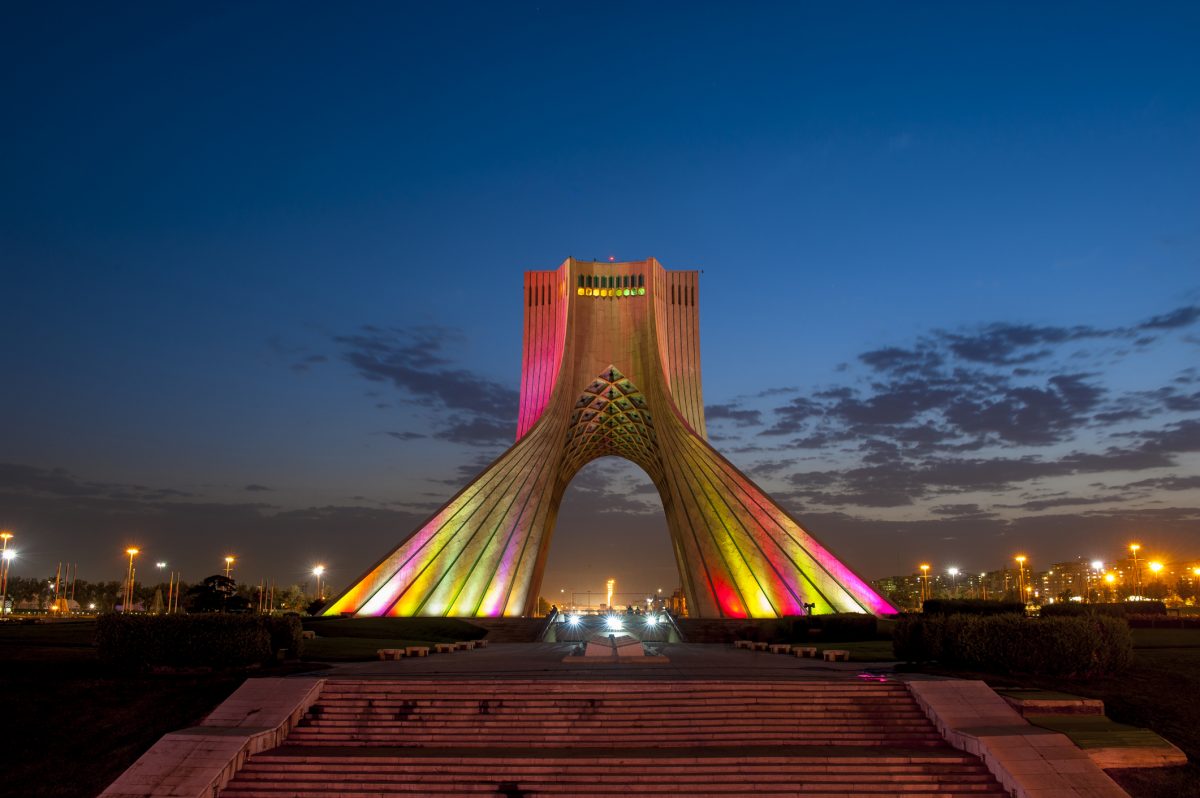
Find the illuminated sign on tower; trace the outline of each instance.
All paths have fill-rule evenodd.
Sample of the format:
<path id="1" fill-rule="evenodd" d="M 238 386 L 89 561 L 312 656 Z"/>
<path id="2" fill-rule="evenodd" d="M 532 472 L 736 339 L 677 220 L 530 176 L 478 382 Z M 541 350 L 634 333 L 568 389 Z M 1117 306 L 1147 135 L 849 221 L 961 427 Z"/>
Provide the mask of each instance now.
<path id="1" fill-rule="evenodd" d="M 525 308 L 523 363 L 516 443 L 327 607 L 324 615 L 467 616 L 533 615 L 558 509 L 566 486 L 587 462 L 609 454 L 633 461 L 647 473 L 660 494 L 690 616 L 697 617 L 770 617 L 804 614 L 803 604 L 814 604 L 818 613 L 847 612 L 893 613 L 897 610 L 819 543 L 778 504 L 708 444 L 701 387 L 697 271 L 666 271 L 656 260 L 616 263 L 567 260 L 556 271 L 526 272 L 522 298 Z"/>

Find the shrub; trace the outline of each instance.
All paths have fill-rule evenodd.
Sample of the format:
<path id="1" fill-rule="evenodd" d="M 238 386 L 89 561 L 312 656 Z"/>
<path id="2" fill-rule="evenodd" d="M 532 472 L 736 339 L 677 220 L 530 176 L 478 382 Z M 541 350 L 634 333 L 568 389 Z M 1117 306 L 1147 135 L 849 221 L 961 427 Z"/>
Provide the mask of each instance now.
<path id="1" fill-rule="evenodd" d="M 96 640 L 100 656 L 106 661 L 128 667 L 145 668 L 155 666 L 182 667 L 236 667 L 265 662 L 271 659 L 274 652 L 282 648 L 299 653 L 299 618 L 211 613 L 161 616 L 107 614 L 98 619 Z"/>
<path id="2" fill-rule="evenodd" d="M 1134 602 L 1099 603 L 1061 602 L 1044 605 L 1040 611 L 1041 617 L 1053 617 L 1095 615 L 1124 618 L 1134 615 L 1145 615 L 1166 616 L 1166 605 L 1160 601 L 1140 601 Z"/>
<path id="3" fill-rule="evenodd" d="M 977 670 L 1049 675 L 1112 673 L 1127 667 L 1132 657 L 1132 639 L 1128 625 L 1123 620 L 1100 615 L 1080 617 L 1028 618 L 1012 613 L 987 616 L 965 615 L 906 616 L 897 623 L 893 631 L 893 646 L 897 658 L 911 662 L 937 661 L 943 664 Z"/>
<path id="4" fill-rule="evenodd" d="M 875 639 L 878 631 L 877 617 L 864 613 L 836 613 L 804 616 L 786 619 L 790 621 L 790 640 L 800 642 L 816 638 L 823 642 L 831 642 Z"/>
<path id="5" fill-rule="evenodd" d="M 263 621 L 270 636 L 270 644 L 272 653 L 276 653 L 282 650 L 286 650 L 290 659 L 298 658 L 302 652 L 303 642 L 303 628 L 299 613 L 287 613 L 280 616 L 259 616 Z"/>
<path id="6" fill-rule="evenodd" d="M 945 615 L 958 614 L 981 615 L 991 615 L 1011 613 L 1024 614 L 1026 607 L 1023 603 L 1015 601 L 997 601 L 978 599 L 928 599 L 923 603 L 922 610 L 926 615 Z"/>

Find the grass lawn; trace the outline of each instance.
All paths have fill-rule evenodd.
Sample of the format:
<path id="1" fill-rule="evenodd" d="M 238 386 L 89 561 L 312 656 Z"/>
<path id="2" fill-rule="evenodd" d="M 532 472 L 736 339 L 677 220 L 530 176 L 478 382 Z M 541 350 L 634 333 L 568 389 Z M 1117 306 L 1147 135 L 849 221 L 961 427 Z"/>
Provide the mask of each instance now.
<path id="1" fill-rule="evenodd" d="M 141 674 L 117 670 L 99 661 L 94 646 L 95 620 L 44 623 L 0 623 L 0 693 L 3 697 L 6 765 L 0 778 L 0 794 L 33 798 L 77 798 L 97 795 L 166 732 L 194 725 L 236 689 L 248 676 L 244 670 L 203 674 Z M 317 633 L 317 639 L 306 641 L 304 658 L 315 663 L 375 659 L 377 649 L 482 638 L 486 630 L 455 619 L 394 618 L 325 619 L 306 618 L 303 625 Z M 298 670 L 295 664 L 280 669 L 255 671 L 249 675 L 277 675 Z"/>
<path id="2" fill-rule="evenodd" d="M 3 697 L 6 759 L 0 790 L 3 794 L 25 798 L 77 798 L 97 795 L 163 734 L 197 722 L 245 680 L 245 673 L 218 673 L 199 675 L 141 675 L 115 671 L 100 663 L 92 646 L 94 621 L 30 625 L 9 623 L 0 624 L 0 693 Z"/>
<path id="3" fill-rule="evenodd" d="M 305 661 L 324 662 L 341 662 L 374 660 L 380 648 L 403 648 L 407 646 L 480 639 L 486 634 L 486 630 L 462 620 L 435 618 L 304 618 L 304 629 L 316 632 L 317 638 L 305 641 L 302 657 Z"/>

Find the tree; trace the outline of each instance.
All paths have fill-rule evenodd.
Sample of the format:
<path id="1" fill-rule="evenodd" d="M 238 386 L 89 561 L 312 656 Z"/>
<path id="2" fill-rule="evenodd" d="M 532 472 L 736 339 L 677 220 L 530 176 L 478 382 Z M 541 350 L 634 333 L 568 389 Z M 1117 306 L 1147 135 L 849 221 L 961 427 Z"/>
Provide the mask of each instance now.
<path id="1" fill-rule="evenodd" d="M 247 612 L 251 603 L 243 597 L 237 595 L 237 584 L 233 579 L 220 574 L 215 574 L 206 578 L 199 584 L 188 589 L 182 599 L 183 608 L 188 612 Z"/>

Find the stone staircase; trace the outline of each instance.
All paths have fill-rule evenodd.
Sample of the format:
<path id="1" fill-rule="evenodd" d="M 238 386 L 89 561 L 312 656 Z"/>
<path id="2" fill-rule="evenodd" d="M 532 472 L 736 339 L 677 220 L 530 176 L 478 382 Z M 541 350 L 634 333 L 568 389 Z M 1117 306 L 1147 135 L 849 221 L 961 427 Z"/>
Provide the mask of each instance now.
<path id="1" fill-rule="evenodd" d="M 221 798 L 368 798 L 396 795 L 583 796 L 685 795 L 696 796 L 804 795 L 809 796 L 1004 796 L 1004 792 L 979 760 L 948 747 L 901 684 L 845 681 L 631 681 L 554 680 L 532 681 L 374 681 L 330 680 L 320 698 L 282 746 L 254 756 L 221 793 Z"/>

